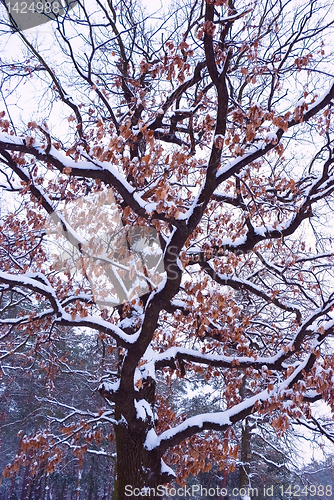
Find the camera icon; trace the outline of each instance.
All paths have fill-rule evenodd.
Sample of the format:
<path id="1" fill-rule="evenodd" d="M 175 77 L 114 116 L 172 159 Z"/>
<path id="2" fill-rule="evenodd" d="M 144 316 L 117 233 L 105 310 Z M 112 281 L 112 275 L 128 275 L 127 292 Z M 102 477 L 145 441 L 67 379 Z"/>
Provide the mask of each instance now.
<path id="1" fill-rule="evenodd" d="M 22 0 L 17 1 L 13 0 L 1 0 L 2 4 L 5 6 L 10 23 L 14 31 L 23 31 L 38 26 L 42 25 L 50 21 L 62 16 L 74 7 L 79 2 L 76 0 Z"/>
<path id="2" fill-rule="evenodd" d="M 163 252 L 161 248 L 158 234 L 155 228 L 150 226 L 124 225 L 112 189 L 83 197 L 73 202 L 67 203 L 62 209 L 51 214 L 47 222 L 47 246 L 52 269 L 57 272 L 70 275 L 72 279 L 83 284 L 89 282 L 92 297 L 95 304 L 101 308 L 113 307 L 140 297 L 156 289 L 163 280 L 165 275 L 163 260 Z"/>

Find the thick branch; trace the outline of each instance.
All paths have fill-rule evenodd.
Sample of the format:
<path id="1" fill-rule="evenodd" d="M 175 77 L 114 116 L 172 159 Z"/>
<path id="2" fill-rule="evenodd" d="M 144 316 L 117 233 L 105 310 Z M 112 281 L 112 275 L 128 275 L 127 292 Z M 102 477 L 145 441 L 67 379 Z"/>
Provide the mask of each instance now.
<path id="1" fill-rule="evenodd" d="M 162 433 L 157 439 L 155 447 L 160 451 L 165 452 L 167 449 L 180 443 L 185 439 L 204 430 L 212 430 L 223 431 L 232 425 L 242 420 L 253 412 L 256 407 L 262 402 L 267 401 L 274 395 L 284 394 L 284 391 L 296 382 L 303 371 L 309 371 L 311 368 L 309 361 L 313 354 L 309 354 L 304 361 L 300 362 L 298 366 L 290 377 L 276 386 L 273 390 L 266 389 L 225 411 L 214 413 L 207 413 L 193 417 L 187 419 L 179 425 Z"/>

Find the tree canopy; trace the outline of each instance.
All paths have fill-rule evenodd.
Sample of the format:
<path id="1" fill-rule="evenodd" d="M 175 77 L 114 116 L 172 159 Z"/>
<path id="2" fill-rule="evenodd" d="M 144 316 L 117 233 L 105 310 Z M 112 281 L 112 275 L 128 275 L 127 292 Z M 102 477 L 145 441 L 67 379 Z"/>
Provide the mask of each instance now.
<path id="1" fill-rule="evenodd" d="M 209 470 L 213 461 L 222 470 L 232 470 L 240 456 L 234 428 L 251 417 L 253 425 L 264 420 L 280 434 L 297 420 L 331 437 L 330 427 L 317 423 L 312 404 L 320 399 L 334 409 L 333 309 L 334 305 L 332 232 L 334 169 L 332 106 L 334 98 L 331 6 L 321 1 L 264 0 L 244 2 L 229 0 L 189 0 L 148 16 L 138 0 L 81 1 L 48 24 L 48 32 L 43 42 L 35 32 L 16 30 L 4 17 L 1 24 L 4 44 L 16 49 L 1 54 L 0 184 L 2 189 L 0 251 L 1 334 L 0 371 L 11 392 L 12 373 L 43 372 L 45 429 L 22 434 L 20 452 L 5 474 L 10 475 L 31 456 L 41 455 L 49 474 L 58 468 L 65 449 L 72 449 L 80 465 L 86 453 L 107 454 L 103 440 L 116 438 L 115 500 L 127 498 L 126 488 L 150 488 L 158 499 L 157 487 L 175 479 L 182 485 L 187 475 Z M 194 415 L 176 411 L 172 387 L 176 378 L 185 378 L 207 387 L 207 407 Z M 67 340 L 71 350 L 64 352 L 64 339 L 81 338 L 83 359 L 87 354 L 86 337 L 91 357 L 79 374 L 75 391 L 65 385 L 71 383 L 71 363 L 74 341 Z M 88 383 L 94 392 L 96 408 L 83 406 Z M 57 375 L 61 374 L 63 391 L 53 392 Z M 91 347 L 93 331 L 96 338 L 96 350 Z M 63 402 L 68 389 L 72 403 Z"/>

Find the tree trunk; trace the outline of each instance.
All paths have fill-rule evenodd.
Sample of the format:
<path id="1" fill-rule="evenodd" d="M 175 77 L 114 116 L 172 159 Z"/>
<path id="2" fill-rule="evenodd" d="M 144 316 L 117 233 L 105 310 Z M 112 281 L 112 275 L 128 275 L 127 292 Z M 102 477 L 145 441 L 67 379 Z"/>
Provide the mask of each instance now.
<path id="1" fill-rule="evenodd" d="M 115 430 L 116 438 L 117 461 L 115 470 L 116 474 L 114 485 L 113 500 L 123 500 L 140 496 L 140 492 L 144 487 L 151 488 L 149 495 L 151 499 L 162 498 L 156 495 L 158 485 L 162 485 L 169 480 L 161 475 L 161 457 L 154 451 L 146 450 L 144 446 L 143 437 L 142 433 L 135 434 L 129 431 L 126 425 L 119 424 Z"/>
<path id="2" fill-rule="evenodd" d="M 241 463 L 239 470 L 240 471 L 239 480 L 239 488 L 245 488 L 246 490 L 250 487 L 249 474 L 250 468 L 249 463 L 251 455 L 251 431 L 248 419 L 246 419 L 242 430 L 241 445 L 240 455 Z"/>
<path id="3" fill-rule="evenodd" d="M 32 480 L 32 478 L 30 474 L 30 466 L 31 456 L 29 456 L 28 466 L 27 464 L 26 466 L 22 483 L 21 498 L 21 500 L 25 500 L 29 499 Z"/>

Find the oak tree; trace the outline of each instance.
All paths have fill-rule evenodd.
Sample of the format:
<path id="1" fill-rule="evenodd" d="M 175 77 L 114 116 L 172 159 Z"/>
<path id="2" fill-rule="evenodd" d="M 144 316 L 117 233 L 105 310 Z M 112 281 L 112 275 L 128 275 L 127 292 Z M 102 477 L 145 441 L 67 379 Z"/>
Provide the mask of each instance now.
<path id="1" fill-rule="evenodd" d="M 102 428 L 113 428 L 117 452 L 114 498 L 120 500 L 136 488 L 156 488 L 172 480 L 175 472 L 181 485 L 187 475 L 210 470 L 212 460 L 223 470 L 232 470 L 239 455 L 233 427 L 251 416 L 264 416 L 279 433 L 288 428 L 290 419 L 312 420 L 312 403 L 321 399 L 334 408 L 334 360 L 331 348 L 334 322 L 333 258 L 331 234 L 334 170 L 332 105 L 334 98 L 332 55 L 330 43 L 333 24 L 330 6 L 319 1 L 261 0 L 194 0 L 172 4 L 165 13 L 145 14 L 138 0 L 79 0 L 74 8 L 47 25 L 49 30 L 43 44 L 33 32 L 18 32 L 3 18 L 2 37 L 16 51 L 1 56 L 1 132 L 0 136 L 1 184 L 1 362 L 23 369 L 45 369 L 50 386 L 57 371 L 70 372 L 67 354 L 59 356 L 59 339 L 65 332 L 94 331 L 104 346 L 103 358 L 91 380 L 101 395 L 95 411 L 53 400 L 67 415 L 50 418 L 45 433 L 23 436 L 19 459 L 5 470 L 7 475 L 31 454 L 43 455 L 50 473 L 61 463 L 63 446 L 71 448 L 81 464 L 87 450 L 104 453 Z M 183 376 L 208 386 L 208 402 L 217 399 L 211 410 L 192 416 L 173 410 L 173 380 Z"/>

